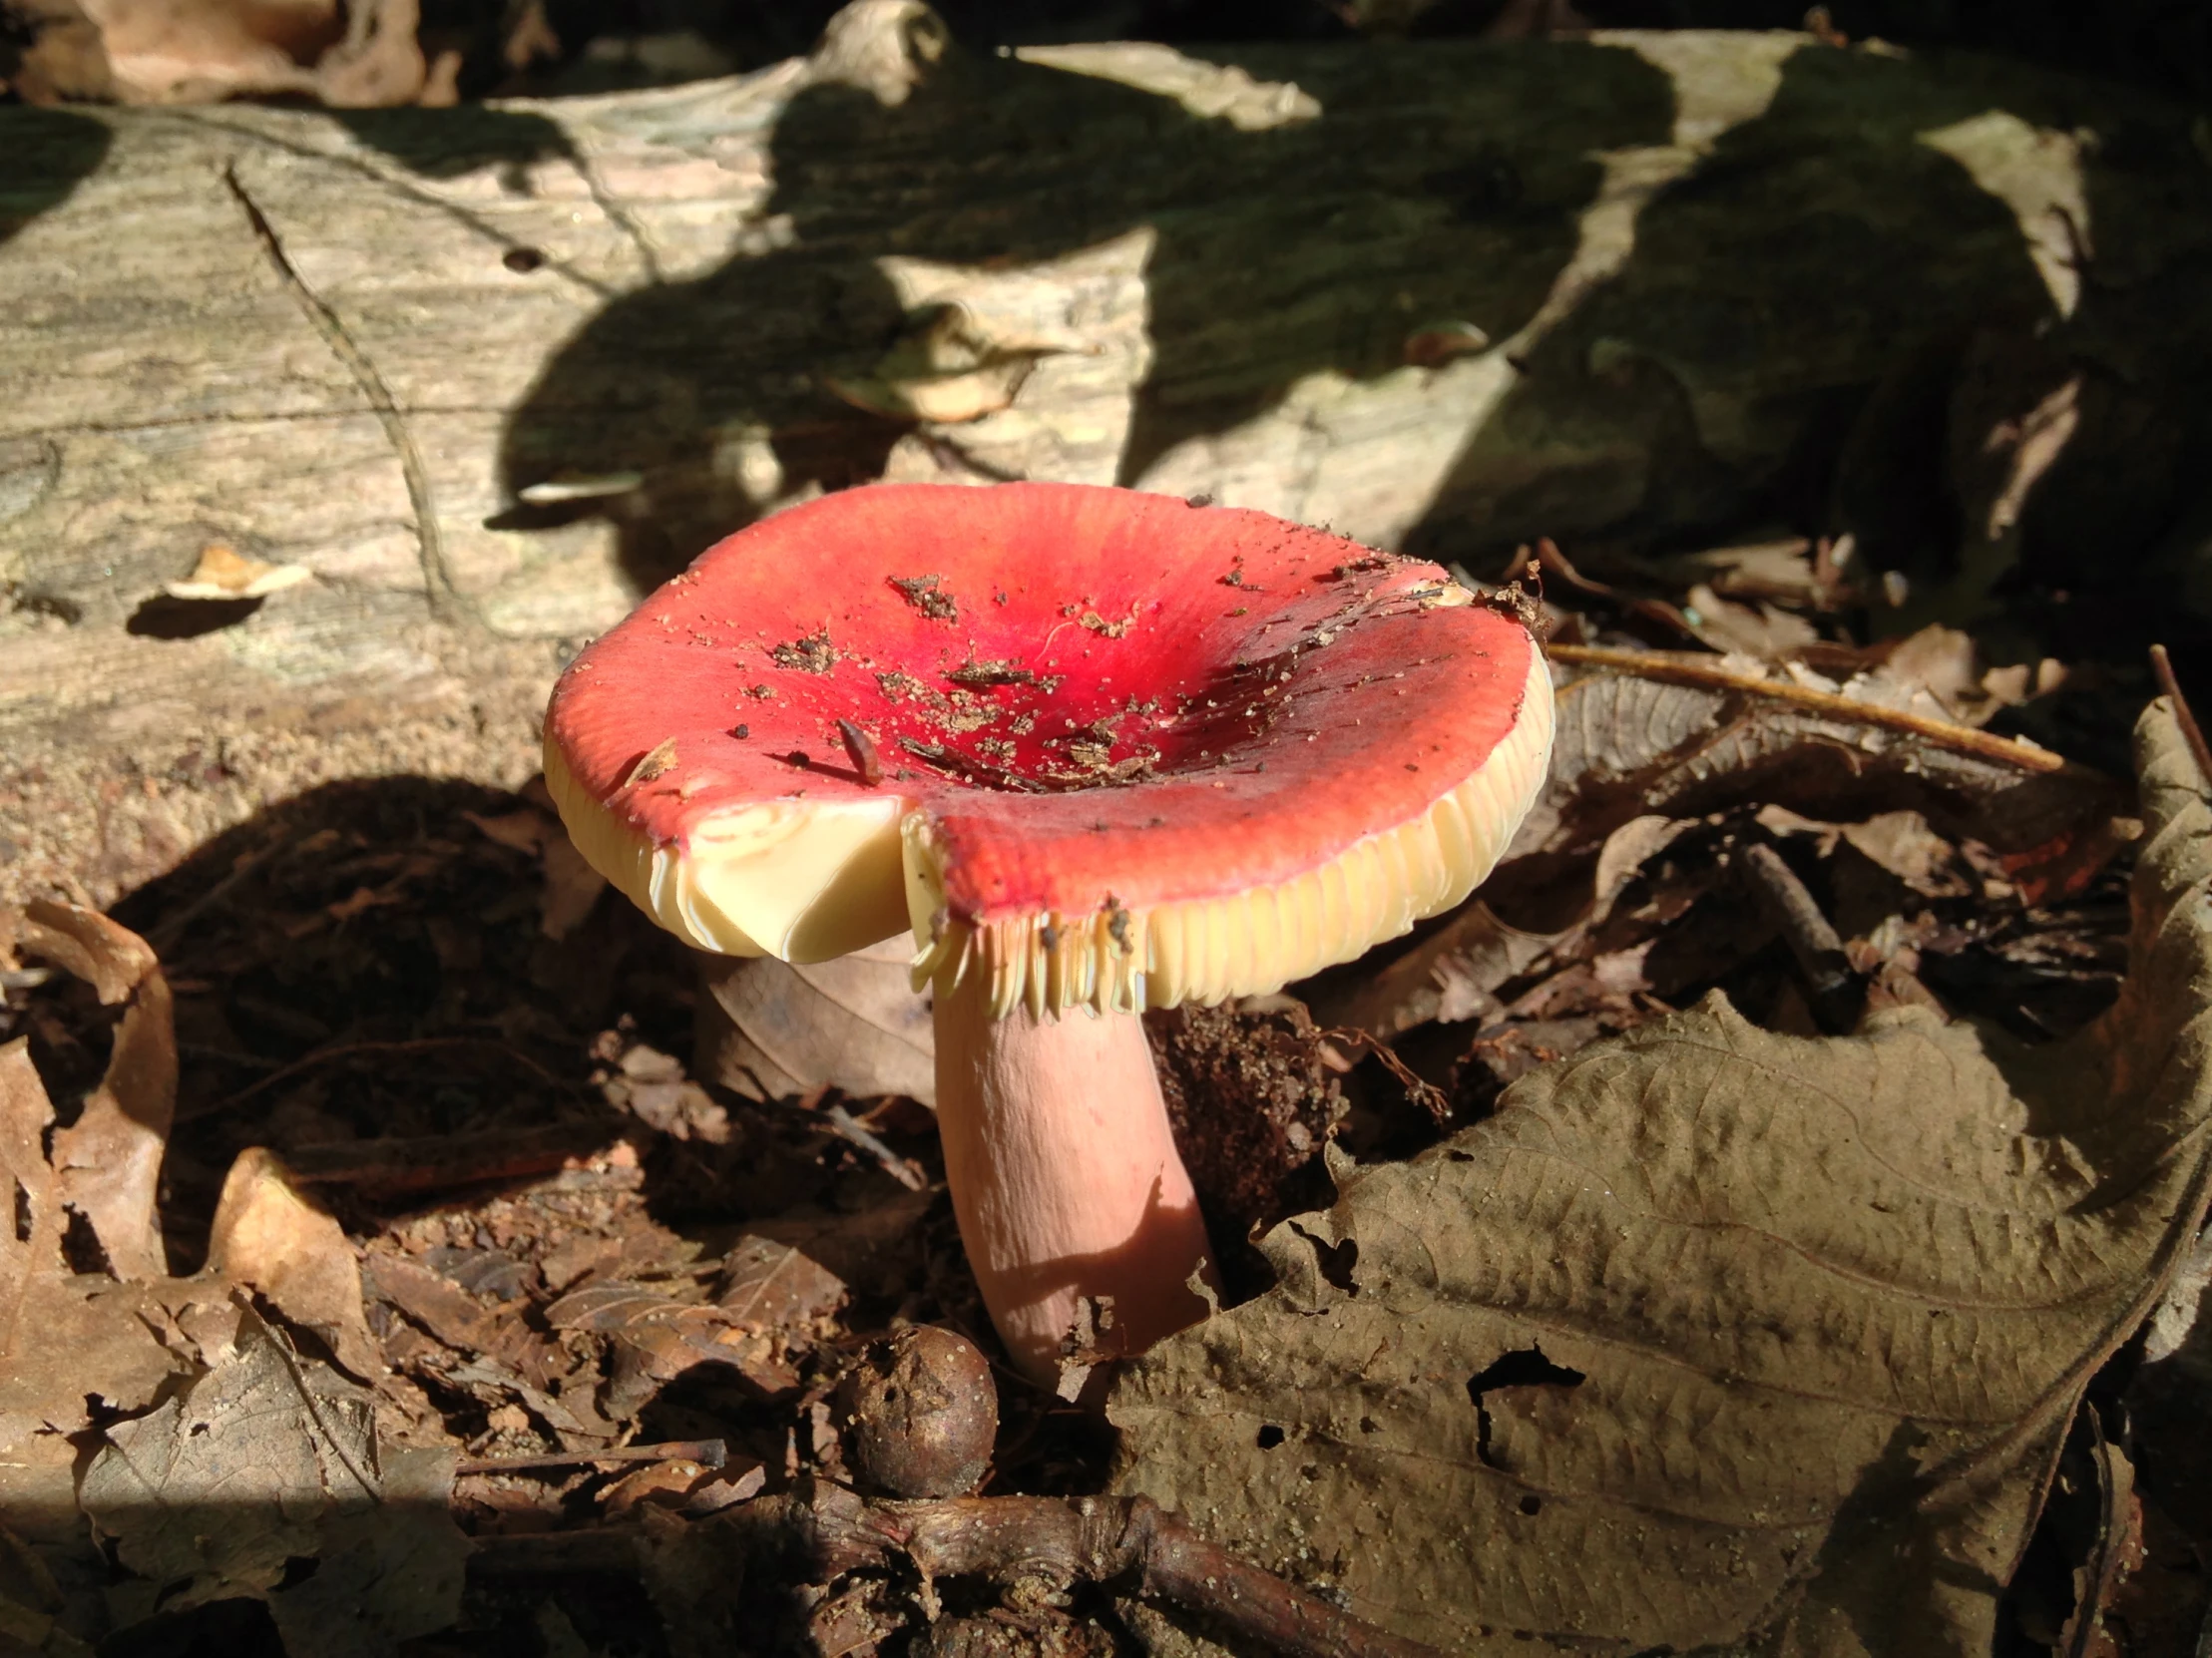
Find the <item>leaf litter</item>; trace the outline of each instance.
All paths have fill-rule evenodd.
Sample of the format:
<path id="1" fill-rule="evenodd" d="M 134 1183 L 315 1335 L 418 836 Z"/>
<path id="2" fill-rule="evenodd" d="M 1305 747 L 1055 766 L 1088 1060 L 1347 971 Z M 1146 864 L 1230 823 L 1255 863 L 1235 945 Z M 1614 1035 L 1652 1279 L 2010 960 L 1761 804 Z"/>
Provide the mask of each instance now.
<path id="1" fill-rule="evenodd" d="M 1109 1411 L 1125 1437 L 1116 1488 L 1176 1505 L 1216 1538 L 1340 1595 L 1385 1626 L 1457 1651 L 1520 1649 L 1529 1637 L 1623 1651 L 1750 1642 L 1773 1652 L 1896 1653 L 1985 1649 L 2083 1388 L 2146 1316 L 2205 1215 L 2212 1032 L 2212 811 L 2169 713 L 2153 710 L 2138 733 L 2146 834 L 2135 872 L 2134 971 L 2111 1011 L 2065 1045 L 2034 1050 L 1915 1007 L 1877 1013 L 1855 1036 L 1813 1039 L 1758 1030 L 1719 995 L 1522 1078 L 1488 1118 L 1406 1164 L 1339 1168 L 1337 1203 L 1268 1234 L 1277 1288 L 1161 1345 L 1128 1368 Z"/>
<path id="2" fill-rule="evenodd" d="M 240 1593 L 268 1607 L 260 1650 L 338 1651 L 405 1626 L 592 1651 L 1188 1651 L 1203 1630 L 1253 1652 L 1348 1605 L 1339 1652 L 1670 1641 L 1873 1652 L 2010 1633 L 2060 1646 L 2186 1624 L 2202 1597 L 2186 1457 L 2130 1427 L 2202 1413 L 2191 1301 L 2123 1407 L 2110 1353 L 2146 1314 L 2164 1263 L 2145 1220 L 2184 1163 L 2187 1100 L 2128 1129 L 2144 1031 L 2202 992 L 2137 918 L 2137 973 L 2124 990 L 2127 880 L 2173 883 L 2174 768 L 2158 759 L 2140 805 L 2103 775 L 1981 736 L 2073 680 L 1981 665 L 1962 634 L 1847 647 L 1774 622 L 1773 606 L 1834 609 L 1828 554 L 1795 549 L 1698 566 L 1687 635 L 1753 652 L 1688 658 L 1597 634 L 1617 660 L 1562 664 L 1562 738 L 1544 805 L 1483 894 L 1396 948 L 1281 997 L 1152 1017 L 1163 1081 L 1222 1254 L 1228 1309 L 1123 1378 L 1119 1458 L 1095 1419 L 1001 1379 L 999 1444 L 972 1508 L 938 1513 L 868 1492 L 846 1381 L 886 1331 L 934 1322 L 994 1350 L 945 1205 L 927 1099 L 929 1019 L 892 950 L 798 973 L 690 961 L 580 866 L 540 792 L 339 790 L 268 814 L 107 917 L 23 918 L 1 967 L 0 1053 L 0 1166 L 18 1185 L 18 1236 L 0 1235 L 0 1296 L 66 1354 L 0 1379 L 0 1618 L 63 1644 L 142 1622 L 182 1640 Z M 197 1404 L 260 1400 L 278 1447 L 172 1445 Z M 228 1465 L 254 1512 L 213 1551 L 167 1532 Z M 1854 1035 L 1826 1039 L 1804 929 L 1830 940 Z M 88 1119 L 142 1155 L 81 1160 L 75 1194 L 50 1157 Z M 170 1458 L 155 1499 L 75 1475 L 126 1454 Z M 157 1214 L 142 1148 L 159 1111 L 163 1035 L 176 1120 L 151 1140 L 167 1200 Z M 1445 1104 L 1441 1123 L 1372 1052 Z M 374 1502 L 346 1459 L 397 1481 Z M 1779 868 L 1780 907 L 1746 872 Z"/>

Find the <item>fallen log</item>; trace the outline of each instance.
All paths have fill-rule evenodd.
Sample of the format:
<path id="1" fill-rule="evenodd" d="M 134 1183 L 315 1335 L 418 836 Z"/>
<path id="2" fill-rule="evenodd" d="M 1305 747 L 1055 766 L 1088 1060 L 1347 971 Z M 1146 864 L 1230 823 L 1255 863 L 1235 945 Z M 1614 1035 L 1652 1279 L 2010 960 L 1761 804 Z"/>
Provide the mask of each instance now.
<path id="1" fill-rule="evenodd" d="M 862 0 L 811 55 L 741 78 L 620 96 L 436 111 L 0 109 L 0 901 L 48 892 L 102 905 L 265 804 L 328 777 L 424 772 L 514 785 L 534 768 L 536 709 L 565 655 L 715 537 L 810 494 L 882 477 L 1114 481 L 1264 508 L 1488 574 L 1539 532 L 1635 552 L 1791 522 L 1856 532 L 1863 558 L 1915 572 L 1914 593 L 1976 599 L 2006 571 L 2166 572 L 2185 596 L 2193 483 L 2183 465 L 2212 350 L 2212 214 L 2183 114 L 2020 66 L 1768 34 L 1601 34 L 1570 41 L 1238 48 L 1194 56 L 1133 44 L 967 54 L 912 0 Z"/>

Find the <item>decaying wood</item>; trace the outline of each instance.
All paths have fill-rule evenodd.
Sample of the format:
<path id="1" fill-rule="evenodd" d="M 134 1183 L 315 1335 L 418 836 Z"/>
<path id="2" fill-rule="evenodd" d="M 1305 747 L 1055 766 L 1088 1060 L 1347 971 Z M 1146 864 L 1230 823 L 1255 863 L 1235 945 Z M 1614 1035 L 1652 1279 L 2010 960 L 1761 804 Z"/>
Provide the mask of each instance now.
<path id="1" fill-rule="evenodd" d="M 912 0 L 863 0 L 814 53 L 745 78 L 617 97 L 446 111 L 0 110 L 0 893 L 108 902 L 221 826 L 325 778 L 427 771 L 511 784 L 530 773 L 543 691 L 564 655 L 715 537 L 806 495 L 871 479 L 1050 476 L 1215 496 L 1488 570 L 1536 534 L 1653 546 L 1760 521 L 1823 488 L 1870 560 L 1963 562 L 1970 588 L 2092 521 L 2100 569 L 2187 558 L 2186 388 L 2212 337 L 2212 228 L 2169 197 L 2203 188 L 2185 117 L 2016 66 L 1833 47 L 1797 35 L 1602 34 L 1574 41 L 1237 49 L 1196 57 L 1142 44 L 968 55 Z M 260 598 L 177 600 L 165 591 L 215 546 L 313 577 Z M 1965 520 L 1970 546 L 1929 544 L 1921 526 Z"/>
<path id="2" fill-rule="evenodd" d="M 701 1579 L 716 1567 L 726 1583 L 743 1583 L 742 1555 L 776 1552 L 795 1581 L 827 1584 L 851 1573 L 895 1569 L 916 1574 L 926 1614 L 937 1617 L 940 1579 L 991 1579 L 1015 1608 L 1049 1606 L 1075 1582 L 1113 1584 L 1210 1621 L 1245 1648 L 1300 1658 L 1436 1658 L 1435 1649 L 1381 1629 L 1205 1540 L 1177 1516 L 1146 1497 L 966 1497 L 914 1500 L 867 1498 L 828 1482 L 806 1482 L 791 1494 L 758 1498 L 691 1532 L 662 1569 L 683 1571 L 695 1596 L 710 1601 L 716 1585 Z M 485 1539 L 470 1569 L 483 1577 L 579 1570 L 634 1571 L 651 1555 L 651 1533 L 607 1526 L 593 1531 Z M 742 1606 L 745 1634 L 765 1642 L 777 1610 L 765 1589 Z M 690 1632 L 695 1646 L 710 1644 L 711 1614 Z"/>

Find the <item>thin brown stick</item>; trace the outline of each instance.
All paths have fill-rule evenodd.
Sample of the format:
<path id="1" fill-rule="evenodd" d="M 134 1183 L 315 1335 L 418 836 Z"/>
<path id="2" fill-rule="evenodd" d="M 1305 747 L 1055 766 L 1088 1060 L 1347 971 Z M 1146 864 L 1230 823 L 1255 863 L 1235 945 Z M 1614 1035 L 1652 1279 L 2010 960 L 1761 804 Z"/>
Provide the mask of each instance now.
<path id="1" fill-rule="evenodd" d="M 1443 1090 L 1411 1069 L 1391 1045 L 1363 1028 L 1344 1026 L 1317 1031 L 1316 1036 L 1325 1040 L 1342 1040 L 1364 1049 L 1378 1060 L 1402 1086 L 1411 1098 L 1441 1124 L 1449 1120 L 1451 1109 Z"/>
<path id="2" fill-rule="evenodd" d="M 727 1460 L 726 1441 L 715 1439 L 510 1457 L 464 1458 L 455 1463 L 456 1474 L 494 1474 L 596 1463 L 647 1462 L 677 1459 L 693 1461 L 707 1468 L 721 1468 Z"/>
<path id="3" fill-rule="evenodd" d="M 416 1137 L 396 1137 L 295 1147 L 283 1155 L 287 1170 L 305 1184 L 349 1186 L 378 1196 L 422 1192 L 501 1181 L 532 1179 L 558 1172 L 622 1139 L 619 1124 L 562 1122 L 542 1126 Z"/>
<path id="4" fill-rule="evenodd" d="M 2212 787 L 2212 752 L 2188 702 L 2178 684 L 2165 646 L 2161 643 L 2149 647 L 2155 676 L 2162 691 L 2168 698 L 2181 733 L 2208 787 Z"/>
<path id="5" fill-rule="evenodd" d="M 1769 697 L 1833 717 L 1914 735 L 1937 746 L 2032 772 L 2051 773 L 2065 769 L 2069 762 L 2055 752 L 1973 728 L 1808 687 L 1784 679 L 1757 677 L 1673 655 L 1564 644 L 1548 645 L 1548 658 L 1566 664 L 1604 668 L 1615 672 L 1702 688 Z"/>
<path id="6" fill-rule="evenodd" d="M 910 1160 L 900 1155 L 840 1104 L 828 1103 L 821 1107 L 821 1116 L 836 1134 L 872 1157 L 891 1177 L 910 1190 L 923 1191 L 928 1189 L 929 1181 L 925 1173 Z"/>
<path id="7" fill-rule="evenodd" d="M 1756 843 L 1745 850 L 1743 864 L 1762 909 L 1781 934 L 1804 978 L 1810 1010 L 1823 1030 L 1833 1035 L 1848 1032 L 1856 1022 L 1857 1008 L 1852 977 L 1841 938 L 1797 875 L 1771 846 Z"/>
<path id="8" fill-rule="evenodd" d="M 284 1082 L 335 1060 L 364 1055 L 397 1055 L 476 1047 L 500 1051 L 545 1081 L 566 1091 L 581 1091 L 582 1084 L 562 1079 L 514 1046 L 492 1037 L 452 1036 L 339 1043 L 313 1051 L 212 1104 L 180 1113 L 180 1119 L 194 1119 L 232 1108 Z"/>
<path id="9" fill-rule="evenodd" d="M 1200 1614 L 1241 1637 L 1293 1658 L 1438 1658 L 1435 1649 L 1389 1633 L 1204 1539 L 1177 1516 L 1144 1497 L 973 1497 L 916 1501 L 864 1500 L 838 1487 L 820 1485 L 791 1514 L 824 1578 L 885 1561 L 894 1551 L 907 1557 L 928 1581 L 947 1576 L 1051 1575 L 1065 1581 L 1133 1579 L 1138 1593 Z"/>
<path id="10" fill-rule="evenodd" d="M 972 1497 L 909 1501 L 864 1498 L 840 1485 L 807 1479 L 790 1493 L 759 1497 L 725 1512 L 749 1519 L 754 1535 L 787 1538 L 807 1579 L 824 1584 L 855 1570 L 881 1570 L 905 1560 L 921 1579 L 924 1606 L 935 1605 L 935 1581 L 958 1576 L 1037 1583 L 1120 1582 L 1146 1598 L 1184 1607 L 1248 1643 L 1294 1658 L 1442 1658 L 1435 1649 L 1381 1629 L 1197 1535 L 1183 1520 L 1145 1497 Z M 577 1531 L 479 1538 L 471 1576 L 540 1576 L 562 1570 L 640 1571 L 645 1565 L 642 1531 L 625 1525 Z"/>

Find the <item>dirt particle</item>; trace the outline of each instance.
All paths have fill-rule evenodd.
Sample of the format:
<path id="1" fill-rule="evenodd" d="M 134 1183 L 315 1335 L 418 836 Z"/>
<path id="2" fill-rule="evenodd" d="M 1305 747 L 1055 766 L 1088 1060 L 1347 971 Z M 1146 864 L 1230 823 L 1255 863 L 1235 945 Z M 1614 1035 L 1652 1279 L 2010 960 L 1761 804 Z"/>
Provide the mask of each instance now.
<path id="1" fill-rule="evenodd" d="M 670 770 L 676 763 L 676 740 L 670 736 L 638 760 L 620 787 L 630 788 L 652 780 Z"/>
<path id="2" fill-rule="evenodd" d="M 953 596 L 940 590 L 943 578 L 939 573 L 907 578 L 889 577 L 890 584 L 902 593 L 909 604 L 928 619 L 949 622 L 958 621 L 958 603 Z"/>
<path id="3" fill-rule="evenodd" d="M 945 675 L 953 683 L 970 686 L 992 686 L 1014 684 L 1036 684 L 1039 678 L 1033 671 L 1021 666 L 1011 658 L 986 659 L 971 658 Z"/>
<path id="4" fill-rule="evenodd" d="M 825 624 L 814 633 L 798 640 L 779 643 L 770 649 L 770 657 L 780 668 L 817 674 L 829 672 L 839 656 L 831 642 L 828 630 Z"/>

